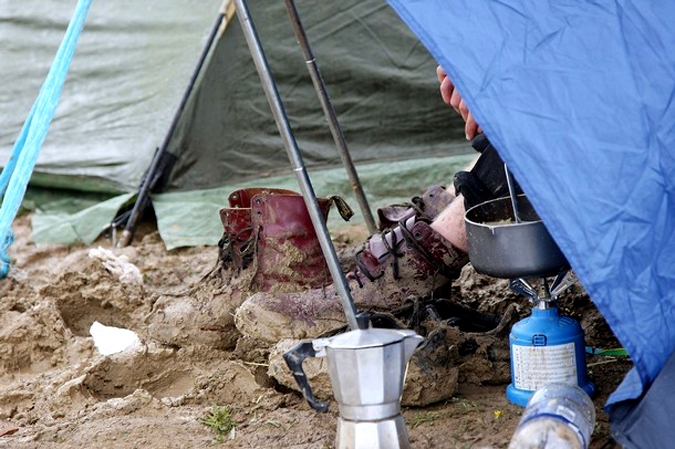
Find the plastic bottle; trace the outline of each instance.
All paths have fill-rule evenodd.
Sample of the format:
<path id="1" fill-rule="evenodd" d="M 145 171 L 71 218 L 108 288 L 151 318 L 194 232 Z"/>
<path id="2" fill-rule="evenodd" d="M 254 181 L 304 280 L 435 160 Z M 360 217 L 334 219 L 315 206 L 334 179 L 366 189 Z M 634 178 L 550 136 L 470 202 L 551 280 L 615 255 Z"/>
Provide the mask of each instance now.
<path id="1" fill-rule="evenodd" d="M 510 449 L 588 449 L 590 439 L 595 423 L 595 409 L 592 401 L 586 392 L 576 385 L 560 384 L 546 384 L 535 392 L 530 399 L 508 447 Z"/>

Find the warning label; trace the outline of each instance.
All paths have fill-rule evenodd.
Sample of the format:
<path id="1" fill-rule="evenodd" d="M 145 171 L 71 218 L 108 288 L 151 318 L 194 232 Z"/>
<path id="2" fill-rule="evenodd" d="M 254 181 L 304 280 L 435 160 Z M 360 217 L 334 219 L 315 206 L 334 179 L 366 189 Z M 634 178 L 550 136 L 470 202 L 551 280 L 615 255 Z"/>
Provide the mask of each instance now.
<path id="1" fill-rule="evenodd" d="M 577 384 L 577 370 L 575 348 L 575 343 L 571 342 L 566 344 L 549 346 L 532 346 L 512 345 L 512 362 L 514 378 L 513 382 L 516 389 L 529 390 L 536 390 L 547 383 Z"/>

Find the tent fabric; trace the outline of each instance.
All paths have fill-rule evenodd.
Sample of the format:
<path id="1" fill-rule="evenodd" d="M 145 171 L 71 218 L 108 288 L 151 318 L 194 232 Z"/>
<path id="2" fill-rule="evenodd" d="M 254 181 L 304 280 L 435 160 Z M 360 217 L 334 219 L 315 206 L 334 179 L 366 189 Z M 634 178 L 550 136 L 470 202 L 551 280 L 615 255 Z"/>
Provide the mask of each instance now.
<path id="1" fill-rule="evenodd" d="M 191 192 L 199 199 L 201 190 L 226 189 L 232 185 L 287 175 L 292 170 L 234 11 L 233 2 L 217 0 L 122 0 L 114 2 L 93 2 L 56 114 L 31 179 L 31 188 L 68 189 L 73 197 L 78 191 L 123 196 L 111 203 L 127 203 L 126 193 L 137 191 L 158 147 L 163 146 L 176 161 L 171 172 L 164 172 L 160 182 L 166 193 Z M 473 152 L 463 137 L 461 118 L 442 106 L 435 77 L 436 61 L 384 0 L 349 0 L 338 2 L 307 0 L 296 5 L 355 163 L 360 165 L 449 157 Z M 0 163 L 4 163 L 41 84 L 76 0 L 12 1 L 0 0 L 0 121 Z M 283 2 L 249 1 L 249 7 L 304 160 L 311 171 L 341 168 L 341 162 Z M 37 240 L 66 242 L 55 233 L 67 222 L 83 232 L 68 232 L 70 243 L 90 242 L 92 235 L 87 229 L 104 228 L 114 217 L 107 206 L 99 216 L 88 212 L 66 218 L 63 212 L 46 210 L 61 201 L 48 201 L 40 206 Z M 193 235 L 174 233 L 162 226 L 161 237 L 171 239 L 171 245 L 183 246 L 214 239 L 204 237 L 206 229 L 196 226 Z M 417 189 L 402 196 L 372 188 L 375 195 L 402 200 L 423 190 L 425 183 L 449 182 L 420 175 Z M 209 51 L 180 117 L 177 112 L 203 50 Z M 226 16 L 213 45 L 207 47 L 207 39 L 222 11 Z M 177 207 L 164 207 L 155 211 L 160 222 L 171 222 Z M 97 220 L 88 224 L 76 223 L 79 215 Z M 198 219 L 213 220 L 213 216 L 201 215 Z M 169 133 L 177 116 L 176 128 Z"/>
<path id="2" fill-rule="evenodd" d="M 436 64 L 426 50 L 384 1 L 349 0 L 338 2 L 297 2 L 297 9 L 355 163 L 368 163 L 448 155 L 447 142 L 462 140 L 461 125 L 456 115 L 442 106 L 434 78 Z M 235 181 L 285 173 L 289 166 L 288 158 L 236 16 L 229 23 L 213 53 L 197 90 L 169 147 L 170 152 L 180 155 L 169 184 L 171 190 L 210 188 L 220 185 L 224 178 Z M 309 167 L 334 167 L 340 165 L 340 159 L 283 2 L 251 1 L 249 8 L 305 164 Z"/>
<path id="3" fill-rule="evenodd" d="M 603 316 L 632 358 L 635 369 L 609 399 L 608 404 L 639 397 L 657 375 L 675 347 L 675 212 L 675 126 L 673 94 L 675 87 L 675 35 L 670 30 L 675 16 L 675 3 L 664 0 L 648 2 L 609 2 L 518 0 L 507 2 L 456 0 L 388 0 L 448 73 L 475 117 L 518 180 Z"/>
<path id="4" fill-rule="evenodd" d="M 46 213 L 37 208 L 31 222 L 33 240 L 38 244 L 46 243 L 55 244 L 71 245 L 75 242 L 90 244 L 95 241 L 121 208 L 129 203 L 134 197 L 134 193 L 125 193 L 103 201 L 98 201 L 93 205 L 74 211 L 69 211 L 69 205 L 62 205 L 50 208 L 50 212 Z M 72 195 L 71 191 L 62 196 Z M 54 198 L 53 193 L 50 198 Z"/>
<path id="5" fill-rule="evenodd" d="M 44 145 L 32 179 L 33 185 L 115 193 L 136 191 L 157 147 L 162 145 L 209 34 L 221 10 L 233 12 L 233 5 L 219 0 L 149 0 L 141 2 L 122 0 L 115 2 L 93 2 L 52 127 Z M 460 120 L 441 105 L 434 77 L 435 63 L 427 51 L 383 0 L 328 2 L 314 0 L 298 3 L 298 10 L 355 162 L 371 162 L 447 155 L 447 142 L 462 140 Z M 207 189 L 246 179 L 282 174 L 290 165 L 237 19 L 229 16 L 213 47 L 167 149 L 178 158 L 167 190 Z M 37 93 L 76 2 L 72 0 L 27 0 L 19 2 L 1 1 L 0 14 L 0 119 L 0 161 L 4 162 Z M 306 164 L 310 167 L 336 167 L 341 163 L 283 2 L 250 1 L 249 6 Z"/>
<path id="6" fill-rule="evenodd" d="M 33 183 L 42 181 L 43 186 L 97 191 L 126 192 L 137 188 L 156 148 L 163 139 L 200 52 L 203 40 L 219 11 L 220 2 L 191 0 L 164 2 L 157 0 L 142 1 L 123 0 L 114 2 L 93 1 L 53 122 L 37 163 Z M 52 61 L 76 3 L 72 0 L 50 1 L 27 0 L 19 2 L 6 0 L 1 2 L 0 13 L 0 110 L 0 161 L 4 162 Z"/>
<path id="7" fill-rule="evenodd" d="M 675 367 L 675 354 L 672 354 L 656 378 L 643 397 L 638 401 L 628 401 L 618 404 L 613 412 L 612 432 L 625 449 L 650 448 L 666 448 L 672 446 L 672 419 L 675 414 Z"/>

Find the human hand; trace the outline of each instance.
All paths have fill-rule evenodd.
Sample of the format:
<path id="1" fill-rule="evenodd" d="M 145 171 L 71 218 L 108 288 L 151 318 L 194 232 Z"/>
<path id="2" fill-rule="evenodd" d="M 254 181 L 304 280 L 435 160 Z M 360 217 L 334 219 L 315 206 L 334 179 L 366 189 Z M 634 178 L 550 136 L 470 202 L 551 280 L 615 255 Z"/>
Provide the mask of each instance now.
<path id="1" fill-rule="evenodd" d="M 462 117 L 465 122 L 465 136 L 467 140 L 473 140 L 478 134 L 482 133 L 482 130 L 473 117 L 466 104 L 454 85 L 441 66 L 437 66 L 437 75 L 440 85 L 440 90 L 443 101 L 450 106 Z"/>

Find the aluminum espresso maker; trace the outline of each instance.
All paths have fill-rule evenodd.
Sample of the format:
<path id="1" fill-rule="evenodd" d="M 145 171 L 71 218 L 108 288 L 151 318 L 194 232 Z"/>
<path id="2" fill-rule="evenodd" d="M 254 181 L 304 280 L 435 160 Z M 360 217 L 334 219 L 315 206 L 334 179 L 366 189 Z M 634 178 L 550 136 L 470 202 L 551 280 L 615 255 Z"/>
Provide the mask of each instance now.
<path id="1" fill-rule="evenodd" d="M 316 400 L 302 368 L 302 362 L 309 357 L 327 357 L 328 371 L 334 395 L 339 405 L 340 416 L 337 424 L 336 449 L 357 449 L 376 448 L 401 449 L 410 447 L 406 426 L 400 408 L 400 402 L 407 365 L 415 350 L 425 340 L 411 330 L 402 330 L 371 328 L 354 330 L 329 338 L 303 341 L 284 354 L 284 358 L 309 404 L 317 411 L 324 412 L 328 410 L 328 404 Z"/>

